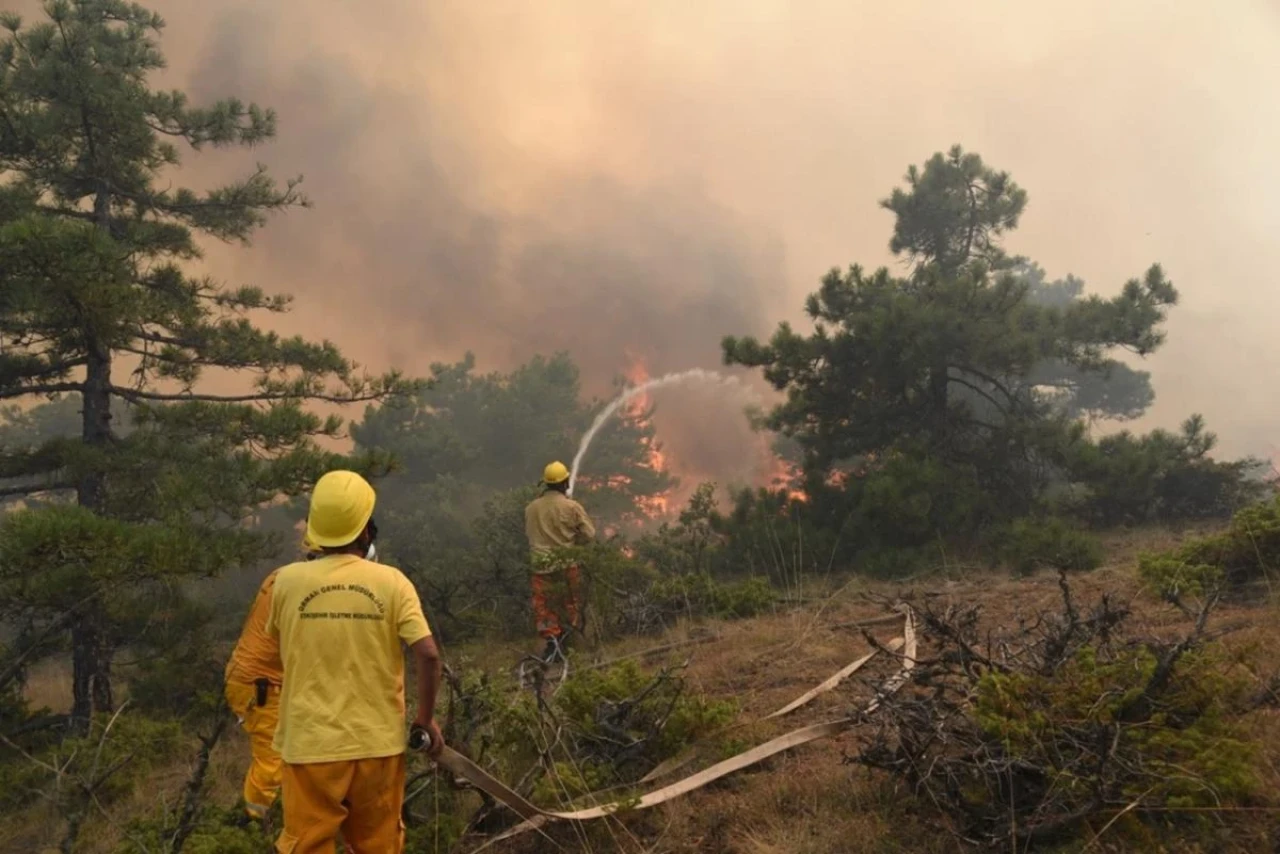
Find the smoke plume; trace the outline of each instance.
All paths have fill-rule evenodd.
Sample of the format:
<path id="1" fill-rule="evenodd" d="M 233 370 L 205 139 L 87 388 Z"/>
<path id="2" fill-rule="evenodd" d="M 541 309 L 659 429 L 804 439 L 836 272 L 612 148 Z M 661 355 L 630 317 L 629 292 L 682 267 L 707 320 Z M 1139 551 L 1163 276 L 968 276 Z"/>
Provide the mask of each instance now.
<path id="1" fill-rule="evenodd" d="M 388 0 L 382 3 L 154 0 L 169 22 L 170 83 L 203 100 L 233 93 L 279 110 L 280 139 L 254 155 L 283 176 L 302 172 L 316 208 L 275 220 L 249 252 L 211 248 L 208 269 L 226 280 L 255 282 L 299 297 L 287 328 L 333 338 L 363 362 L 416 372 L 473 349 L 483 368 L 509 368 L 537 352 L 571 350 L 597 395 L 638 356 L 650 373 L 717 365 L 722 334 L 767 334 L 778 319 L 797 319 L 804 295 L 830 266 L 888 263 L 889 215 L 875 206 L 910 165 L 958 141 L 1016 177 L 1032 200 L 1009 249 L 1036 258 L 1055 276 L 1073 272 L 1107 295 L 1154 260 L 1162 262 L 1184 296 L 1170 317 L 1168 346 L 1142 366 L 1153 371 L 1158 403 L 1136 427 L 1173 426 L 1193 410 L 1205 413 L 1229 454 L 1268 451 L 1280 420 L 1264 377 L 1280 368 L 1273 270 L 1280 266 L 1279 165 L 1280 14 L 1265 0 L 1171 4 L 1160 0 L 1008 2 L 714 0 L 634 3 L 558 0 L 540 3 Z M 758 450 L 731 402 L 702 400 L 691 390 L 656 399 L 667 456 L 710 477 L 759 466 Z M 252 162 L 237 152 L 192 158 L 192 173 L 204 180 L 242 172 Z"/>

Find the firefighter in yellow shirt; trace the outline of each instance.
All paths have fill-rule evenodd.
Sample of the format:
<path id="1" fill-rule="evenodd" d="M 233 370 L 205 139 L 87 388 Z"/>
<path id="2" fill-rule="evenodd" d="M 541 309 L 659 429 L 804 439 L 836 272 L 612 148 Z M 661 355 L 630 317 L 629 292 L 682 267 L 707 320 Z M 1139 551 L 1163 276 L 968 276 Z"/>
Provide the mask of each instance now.
<path id="1" fill-rule="evenodd" d="M 250 739 L 251 761 L 243 782 L 242 795 L 249 819 L 262 819 L 275 801 L 280 788 L 281 756 L 272 746 L 278 719 L 280 694 L 283 672 L 277 641 L 266 633 L 266 626 L 277 570 L 269 574 L 260 585 L 238 640 L 225 669 L 225 696 L 229 707 Z M 303 548 L 309 559 L 316 553 L 308 540 L 304 539 Z"/>
<path id="2" fill-rule="evenodd" d="M 322 552 L 318 558 L 278 569 L 266 630 L 279 640 L 284 679 L 274 744 L 283 757 L 282 789 L 284 826 L 275 846 L 283 854 L 333 854 L 338 832 L 354 854 L 399 854 L 404 843 L 400 817 L 405 785 L 405 689 L 403 645 L 412 650 L 417 675 L 417 724 L 431 735 L 430 753 L 437 756 L 444 743 L 433 715 L 441 673 L 440 658 L 413 585 L 399 570 L 368 560 L 377 530 L 372 518 L 376 495 L 370 485 L 354 471 L 332 471 L 320 479 L 313 490 L 308 517 L 308 536 Z"/>
<path id="3" fill-rule="evenodd" d="M 558 550 L 576 545 L 586 545 L 594 539 L 595 529 L 583 506 L 567 495 L 570 471 L 559 461 L 550 464 L 544 469 L 542 494 L 527 506 L 525 512 L 526 535 L 530 545 L 532 566 L 532 603 L 538 633 L 547 641 L 542 658 L 548 663 L 564 655 L 562 644 L 565 636 L 564 621 L 581 632 L 580 586 L 580 566 L 557 556 Z"/>

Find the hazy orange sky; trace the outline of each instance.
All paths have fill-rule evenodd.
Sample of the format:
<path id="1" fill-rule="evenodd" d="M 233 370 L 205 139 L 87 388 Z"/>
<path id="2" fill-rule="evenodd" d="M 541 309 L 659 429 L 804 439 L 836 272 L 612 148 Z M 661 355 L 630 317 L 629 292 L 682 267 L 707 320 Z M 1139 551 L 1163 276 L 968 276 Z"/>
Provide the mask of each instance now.
<path id="1" fill-rule="evenodd" d="M 333 338 L 361 361 L 419 372 L 472 348 L 485 368 L 507 367 L 535 353 L 570 348 L 598 389 L 636 353 L 654 372 L 718 364 L 722 334 L 768 333 L 779 318 L 797 318 L 803 298 L 830 266 L 889 264 L 890 216 L 876 206 L 911 164 L 958 142 L 1014 176 L 1030 193 L 1029 209 L 1007 248 L 1038 260 L 1054 277 L 1073 272 L 1105 296 L 1158 260 L 1183 294 L 1168 323 L 1169 343 L 1144 365 L 1153 372 L 1157 403 L 1137 427 L 1176 426 L 1189 412 L 1204 412 L 1227 454 L 1266 453 L 1280 444 L 1280 412 L 1270 379 L 1280 370 L 1280 307 L 1272 277 L 1280 266 L 1280 12 L 1274 0 L 1174 3 L 1153 0 L 805 2 L 742 0 L 351 2 L 160 0 L 173 82 L 202 100 L 231 93 L 278 109 L 280 139 L 256 152 L 198 157 L 200 177 L 232 174 L 261 159 L 282 176 L 302 172 L 316 207 L 275 220 L 250 250 L 212 251 L 209 270 L 234 283 L 251 281 L 298 296 L 290 327 Z"/>

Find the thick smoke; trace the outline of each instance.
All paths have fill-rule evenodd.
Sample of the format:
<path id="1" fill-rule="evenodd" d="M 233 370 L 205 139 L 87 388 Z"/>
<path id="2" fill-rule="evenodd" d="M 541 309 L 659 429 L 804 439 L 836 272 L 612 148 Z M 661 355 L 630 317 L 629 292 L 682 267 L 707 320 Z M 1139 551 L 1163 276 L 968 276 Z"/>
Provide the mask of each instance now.
<path id="1" fill-rule="evenodd" d="M 696 185 L 672 180 L 631 182 L 593 162 L 554 161 L 510 144 L 492 170 L 494 141 L 470 125 L 466 114 L 479 107 L 464 96 L 474 86 L 476 57 L 458 68 L 448 59 L 459 24 L 426 18 L 406 4 L 399 11 L 421 28 L 415 48 L 393 45 L 401 37 L 360 19 L 345 40 L 389 39 L 380 64 L 365 50 L 344 51 L 303 32 L 284 10 L 242 5 L 215 15 L 183 63 L 186 88 L 200 101 L 234 91 L 279 109 L 282 132 L 268 159 L 305 174 L 316 208 L 274 221 L 251 253 L 212 253 L 216 273 L 232 263 L 240 274 L 297 294 L 298 310 L 290 321 L 334 338 L 369 362 L 424 373 L 432 360 L 455 360 L 473 349 L 484 368 L 509 368 L 535 354 L 567 349 L 581 365 L 589 392 L 608 395 L 613 380 L 639 360 L 652 375 L 693 366 L 716 367 L 722 335 L 768 327 L 769 291 L 776 292 L 784 277 L 780 239 L 766 229 L 746 224 Z M 742 396 L 712 395 L 690 420 L 689 402 L 662 395 L 655 420 L 671 460 L 688 475 L 749 483 L 766 463 L 758 442 L 745 425 Z M 698 431 L 716 434 L 714 454 Z M 495 173 L 519 176 L 497 188 Z M 456 91 L 440 77 L 456 75 Z M 217 172 L 234 164 L 217 160 Z"/>
<path id="2" fill-rule="evenodd" d="M 288 328 L 333 338 L 366 363 L 418 372 L 472 348 L 485 368 L 508 368 L 536 352 L 571 349 L 597 395 L 638 355 L 651 373 L 715 365 L 724 333 L 767 333 L 777 319 L 796 319 L 804 295 L 830 265 L 888 263 L 889 216 L 875 206 L 910 165 L 957 141 L 1015 175 L 1032 200 L 1009 249 L 1036 258 L 1054 276 L 1073 271 L 1106 296 L 1153 261 L 1162 261 L 1184 297 L 1169 319 L 1169 344 L 1142 366 L 1152 371 L 1158 401 L 1137 427 L 1173 426 L 1192 411 L 1204 412 L 1227 454 L 1268 451 L 1280 424 L 1265 378 L 1280 368 L 1273 270 L 1280 268 L 1275 150 L 1279 150 L 1280 17 L 1269 0 L 1171 4 L 1162 0 L 1009 2 L 710 0 L 694 3 L 391 1 L 382 3 L 153 0 L 169 21 L 170 82 L 203 100 L 233 93 L 279 110 L 280 139 L 255 155 L 281 174 L 303 172 L 317 207 L 276 219 L 250 252 L 210 250 L 210 272 L 295 293 L 299 302 Z M 659 427 L 673 459 L 716 473 L 722 461 L 754 458 L 733 405 L 713 401 L 701 412 L 693 390 L 660 400 Z M 217 154 L 191 160 L 201 180 L 245 171 L 245 156 Z"/>

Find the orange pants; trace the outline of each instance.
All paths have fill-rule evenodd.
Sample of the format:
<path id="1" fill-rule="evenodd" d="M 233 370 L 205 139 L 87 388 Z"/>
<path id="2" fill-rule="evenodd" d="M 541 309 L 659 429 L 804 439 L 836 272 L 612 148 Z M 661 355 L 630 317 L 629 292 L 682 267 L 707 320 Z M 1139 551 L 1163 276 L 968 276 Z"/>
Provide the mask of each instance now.
<path id="1" fill-rule="evenodd" d="M 264 817 L 275 800 L 281 787 L 281 756 L 272 746 L 279 715 L 280 687 L 274 684 L 268 689 L 266 704 L 257 706 L 255 685 L 230 680 L 225 686 L 225 696 L 229 706 L 250 739 L 251 761 L 243 782 L 242 792 L 248 814 L 255 818 Z"/>
<path id="2" fill-rule="evenodd" d="M 566 618 L 570 626 L 581 630 L 579 623 L 580 567 L 572 565 L 561 571 L 541 573 L 532 575 L 532 602 L 538 634 L 546 639 L 563 636 L 564 630 L 561 617 Z"/>
<path id="3" fill-rule="evenodd" d="M 401 854 L 404 846 L 404 829 L 401 818 L 406 774 L 405 755 L 311 764 L 285 764 L 283 774 L 283 830 L 276 842 L 276 850 L 282 854 L 335 854 L 335 836 L 341 832 L 347 851 L 353 854 Z"/>

